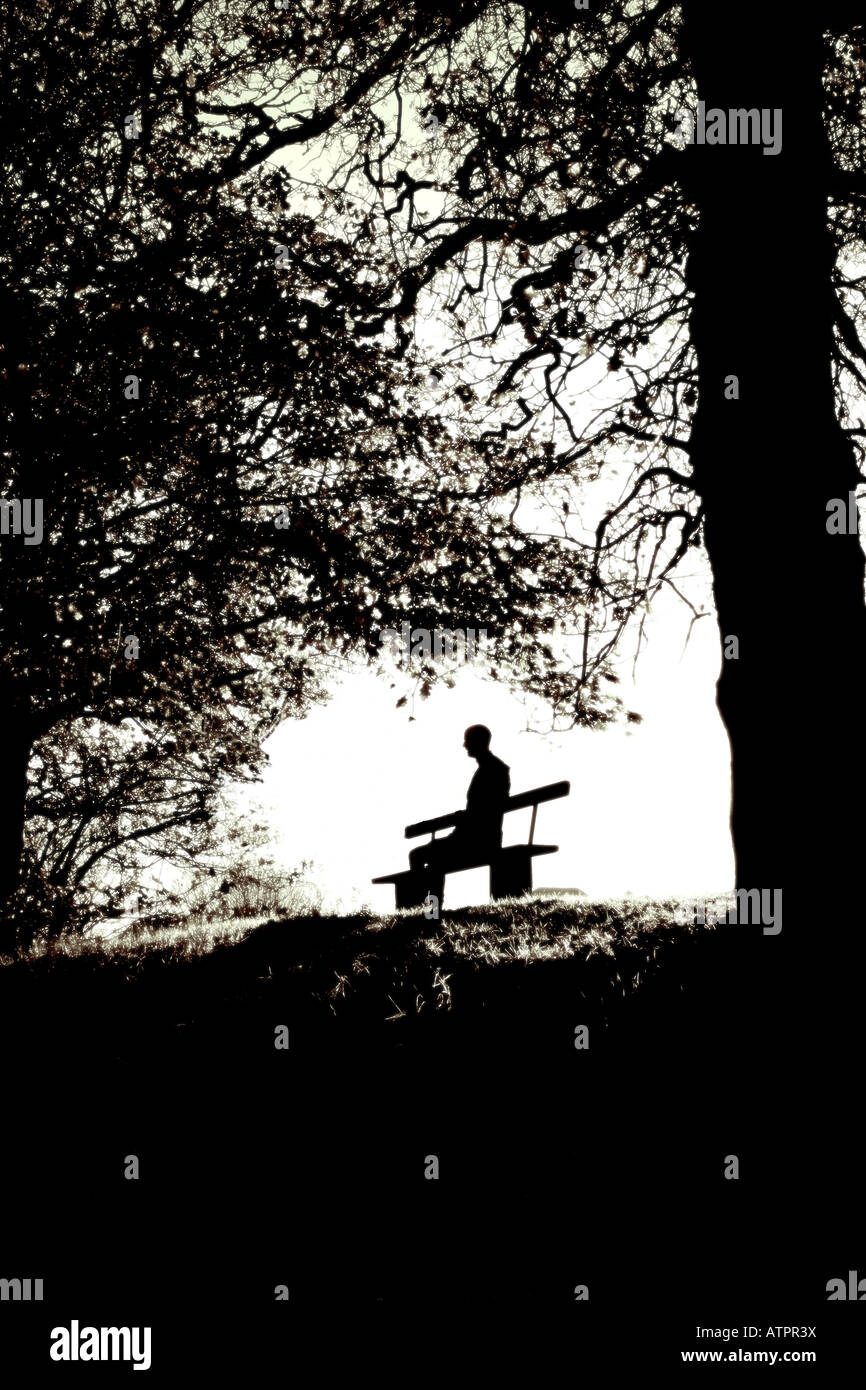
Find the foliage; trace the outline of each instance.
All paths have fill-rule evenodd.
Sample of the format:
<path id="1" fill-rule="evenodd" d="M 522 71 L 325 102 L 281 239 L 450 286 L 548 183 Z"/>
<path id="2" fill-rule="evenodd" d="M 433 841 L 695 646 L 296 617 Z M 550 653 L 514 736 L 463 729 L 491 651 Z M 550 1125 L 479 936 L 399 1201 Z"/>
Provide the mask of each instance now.
<path id="1" fill-rule="evenodd" d="M 36 746 L 30 769 L 27 836 L 30 861 L 52 882 L 75 890 L 89 885 L 106 910 L 113 910 L 138 882 L 146 862 L 156 860 L 176 864 L 192 863 L 208 842 L 218 788 L 223 777 L 250 780 L 262 763 L 261 751 L 253 739 L 241 740 L 232 729 L 208 727 L 206 741 L 199 728 L 175 735 L 146 728 L 132 719 L 117 729 L 93 721 L 66 720 Z"/>
<path id="2" fill-rule="evenodd" d="M 166 902 L 175 915 L 181 912 L 195 922 L 296 917 L 308 913 L 315 915 L 321 906 L 322 893 L 312 880 L 313 863 L 305 861 L 290 869 L 281 865 L 275 855 L 272 830 L 262 810 L 245 806 L 242 812 L 224 805 L 214 826 L 210 846 L 190 864 L 182 883 L 166 893 Z"/>
<path id="3" fill-rule="evenodd" d="M 206 750 L 209 725 L 257 741 L 319 697 L 329 662 L 355 654 L 378 661 L 382 628 L 483 626 L 490 636 L 491 674 L 546 698 L 559 725 L 604 726 L 619 710 L 611 655 L 662 585 L 675 585 L 696 619 L 704 609 L 687 592 L 705 532 L 709 473 L 692 430 L 698 383 L 692 293 L 697 237 L 709 190 L 704 163 L 679 137 L 679 114 L 696 102 L 692 0 L 619 0 L 582 12 L 566 0 L 462 0 L 444 10 L 425 1 L 327 0 L 278 8 L 262 0 L 159 0 L 50 6 L 42 0 L 2 19 L 7 74 L 0 105 L 6 135 L 0 207 L 4 496 L 45 500 L 45 542 L 30 547 L 7 535 L 0 547 L 0 704 L 23 749 L 75 719 L 121 727 L 126 720 Z M 860 184 L 864 62 L 853 9 L 839 2 L 807 22 L 823 68 L 830 220 L 836 263 L 826 268 L 835 335 L 830 368 L 846 446 L 862 450 L 863 282 L 853 268 L 866 232 Z M 421 664 L 422 695 L 443 671 Z M 14 858 L 16 830 L 12 813 L 2 836 Z"/>

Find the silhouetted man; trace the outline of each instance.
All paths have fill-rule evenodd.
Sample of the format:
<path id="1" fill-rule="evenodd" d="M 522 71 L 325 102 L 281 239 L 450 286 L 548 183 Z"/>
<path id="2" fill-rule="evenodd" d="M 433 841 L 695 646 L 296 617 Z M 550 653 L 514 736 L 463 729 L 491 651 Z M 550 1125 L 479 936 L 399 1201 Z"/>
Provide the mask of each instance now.
<path id="1" fill-rule="evenodd" d="M 409 855 L 410 867 L 414 870 L 427 870 L 427 891 L 435 897 L 440 908 L 442 904 L 445 872 L 487 858 L 501 846 L 504 809 L 510 793 L 510 772 L 507 765 L 490 752 L 491 731 L 483 725 L 473 725 L 465 731 L 464 746 L 468 756 L 475 759 L 478 765 L 467 792 L 466 807 L 453 834 L 412 849 Z"/>

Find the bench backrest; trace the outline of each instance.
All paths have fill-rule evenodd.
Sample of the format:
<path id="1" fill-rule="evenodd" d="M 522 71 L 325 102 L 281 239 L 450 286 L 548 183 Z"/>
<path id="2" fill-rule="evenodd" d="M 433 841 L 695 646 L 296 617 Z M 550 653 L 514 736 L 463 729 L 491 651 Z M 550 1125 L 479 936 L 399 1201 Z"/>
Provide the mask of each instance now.
<path id="1" fill-rule="evenodd" d="M 570 793 L 570 781 L 561 781 L 511 796 L 505 804 L 504 813 L 521 809 L 565 796 Z M 405 828 L 405 838 L 411 838 L 455 826 L 462 812 L 456 812 L 410 825 Z"/>

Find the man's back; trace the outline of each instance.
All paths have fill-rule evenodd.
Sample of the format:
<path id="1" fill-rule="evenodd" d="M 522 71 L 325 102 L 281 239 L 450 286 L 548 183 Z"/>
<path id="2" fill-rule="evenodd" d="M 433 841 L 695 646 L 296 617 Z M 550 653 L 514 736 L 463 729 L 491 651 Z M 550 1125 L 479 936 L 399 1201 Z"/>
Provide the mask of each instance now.
<path id="1" fill-rule="evenodd" d="M 437 841 L 435 837 L 429 844 L 416 847 L 409 852 L 410 870 L 424 874 L 428 894 L 442 907 L 445 873 L 480 862 L 491 861 L 502 842 L 502 824 L 506 803 L 510 794 L 510 769 L 489 751 L 491 732 L 485 725 L 474 725 L 465 730 L 463 749 L 479 764 L 467 792 L 466 809 L 461 815 L 453 834 Z"/>
<path id="2" fill-rule="evenodd" d="M 510 794 L 510 771 L 507 765 L 489 751 L 485 751 L 478 758 L 478 767 L 468 788 L 465 817 L 462 828 L 465 837 L 482 842 L 491 841 L 501 845 L 503 819 L 505 804 Z"/>

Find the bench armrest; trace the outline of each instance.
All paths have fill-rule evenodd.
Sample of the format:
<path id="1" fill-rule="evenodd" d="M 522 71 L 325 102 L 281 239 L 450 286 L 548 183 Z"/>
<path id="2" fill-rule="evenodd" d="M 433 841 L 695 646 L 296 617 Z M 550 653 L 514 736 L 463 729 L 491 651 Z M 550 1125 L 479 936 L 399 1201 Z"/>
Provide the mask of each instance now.
<path id="1" fill-rule="evenodd" d="M 413 838 L 428 833 L 457 826 L 462 818 L 464 812 L 458 811 L 453 813 L 417 823 L 407 826 L 404 833 L 405 838 Z"/>
<path id="2" fill-rule="evenodd" d="M 568 795 L 570 791 L 570 782 L 562 781 L 512 796 L 504 803 L 503 815 L 511 811 L 533 806 Z M 404 834 L 406 839 L 457 826 L 464 812 L 459 811 L 406 826 Z"/>

